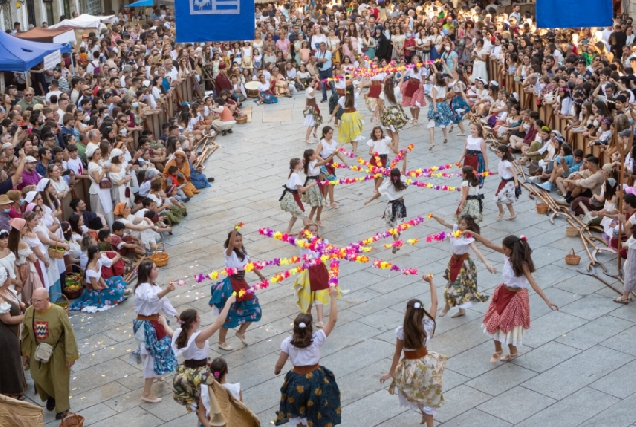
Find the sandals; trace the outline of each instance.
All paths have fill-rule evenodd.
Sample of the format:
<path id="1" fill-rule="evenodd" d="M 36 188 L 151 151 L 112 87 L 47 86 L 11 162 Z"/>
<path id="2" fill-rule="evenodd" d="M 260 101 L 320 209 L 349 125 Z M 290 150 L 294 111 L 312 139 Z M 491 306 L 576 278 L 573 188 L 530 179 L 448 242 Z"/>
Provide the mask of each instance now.
<path id="1" fill-rule="evenodd" d="M 490 361 L 490 363 L 497 363 L 501 358 L 502 353 L 503 355 L 503 350 L 499 351 L 495 351 L 492 355 Z"/>
<path id="2" fill-rule="evenodd" d="M 500 358 L 500 361 L 505 362 L 511 361 L 519 357 L 519 353 L 509 353 L 511 354 L 506 354 L 504 357 Z"/>
<path id="3" fill-rule="evenodd" d="M 504 219 L 507 221 L 510 221 L 516 219 L 517 217 L 516 213 L 515 215 L 510 216 Z"/>
<path id="4" fill-rule="evenodd" d="M 447 144 L 448 141 L 446 137 L 443 142 L 445 144 Z"/>
<path id="5" fill-rule="evenodd" d="M 330 207 L 334 209 L 338 209 L 339 207 L 335 202 L 333 203 L 331 203 Z"/>
<path id="6" fill-rule="evenodd" d="M 452 315 L 451 314 L 451 318 L 455 318 L 465 316 L 465 310 L 461 309 L 460 308 L 457 312 Z"/>
<path id="7" fill-rule="evenodd" d="M 440 310 L 439 317 L 443 317 L 447 314 L 450 309 L 450 306 L 446 305 L 445 306 L 441 311 Z"/>
<path id="8" fill-rule="evenodd" d="M 433 144 L 429 146 L 429 151 L 433 149 L 435 145 L 436 144 Z"/>
<path id="9" fill-rule="evenodd" d="M 249 344 L 246 340 L 245 338 L 245 334 L 240 335 L 238 332 L 235 334 L 238 339 L 246 346 L 250 345 Z"/>
<path id="10" fill-rule="evenodd" d="M 625 305 L 629 304 L 630 300 L 629 296 L 626 298 L 622 298 L 624 297 L 620 296 L 613 299 L 613 302 Z"/>
<path id="11" fill-rule="evenodd" d="M 502 212 L 497 216 L 496 221 L 498 221 L 496 222 L 501 221 L 502 217 L 503 219 L 504 213 Z"/>
<path id="12" fill-rule="evenodd" d="M 144 402 L 151 403 L 157 403 L 161 402 L 162 399 L 158 397 L 155 396 L 153 400 L 151 397 L 147 397 L 141 396 L 141 400 Z"/>
<path id="13" fill-rule="evenodd" d="M 218 346 L 218 348 L 225 351 L 230 351 L 234 349 L 229 345 L 226 343 L 219 343 Z"/>
<path id="14" fill-rule="evenodd" d="M 323 328 L 324 325 L 323 322 L 317 322 L 316 325 L 317 328 Z"/>

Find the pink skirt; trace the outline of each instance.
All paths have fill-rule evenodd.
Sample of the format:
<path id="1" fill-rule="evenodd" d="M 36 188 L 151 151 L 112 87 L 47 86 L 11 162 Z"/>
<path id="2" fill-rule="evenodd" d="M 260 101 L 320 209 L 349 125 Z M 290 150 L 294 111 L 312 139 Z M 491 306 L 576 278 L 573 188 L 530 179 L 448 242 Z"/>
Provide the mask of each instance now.
<path id="1" fill-rule="evenodd" d="M 418 88 L 410 97 L 404 93 L 408 93 L 412 91 L 412 87 L 409 90 L 409 86 L 412 86 L 407 83 L 402 85 L 401 91 L 402 95 L 402 100 L 401 105 L 404 107 L 419 108 L 426 105 L 424 98 L 424 93 L 423 88 Z"/>

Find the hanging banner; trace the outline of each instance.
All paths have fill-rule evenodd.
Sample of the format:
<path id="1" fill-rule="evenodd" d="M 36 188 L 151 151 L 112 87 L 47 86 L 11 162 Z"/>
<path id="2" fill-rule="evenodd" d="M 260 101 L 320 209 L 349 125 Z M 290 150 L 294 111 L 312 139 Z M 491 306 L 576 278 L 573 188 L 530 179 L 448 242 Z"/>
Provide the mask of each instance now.
<path id="1" fill-rule="evenodd" d="M 599 27 L 607 27 L 612 26 L 613 9 L 612 0 L 536 0 L 536 19 L 538 28 L 576 28 Z"/>
<path id="2" fill-rule="evenodd" d="M 210 42 L 244 40 L 253 40 L 255 27 L 254 18 L 254 0 L 183 0 L 175 2 L 176 28 L 176 43 Z"/>

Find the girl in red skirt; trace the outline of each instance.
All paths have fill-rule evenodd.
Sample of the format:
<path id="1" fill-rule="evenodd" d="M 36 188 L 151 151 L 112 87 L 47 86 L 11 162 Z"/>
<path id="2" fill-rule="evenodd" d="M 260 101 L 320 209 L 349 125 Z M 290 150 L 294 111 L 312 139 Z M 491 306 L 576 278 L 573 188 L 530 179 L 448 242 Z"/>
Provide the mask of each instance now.
<path id="1" fill-rule="evenodd" d="M 369 147 L 370 163 L 373 166 L 386 168 L 389 153 L 392 151 L 397 154 L 398 153 L 397 144 L 394 144 L 391 137 L 385 136 L 381 126 L 377 126 L 372 129 L 369 141 L 366 143 Z M 374 178 L 375 184 L 374 192 L 377 192 L 383 181 L 382 177 Z M 376 152 L 377 154 L 378 161 L 376 159 Z"/>
<path id="2" fill-rule="evenodd" d="M 297 303 L 302 313 L 311 314 L 312 305 L 316 306 L 317 317 L 318 321 L 315 325 L 319 328 L 323 328 L 323 306 L 328 305 L 330 300 L 329 293 L 329 273 L 324 262 L 320 263 L 302 271 L 294 282 L 294 286 L 298 299 Z M 298 238 L 305 238 L 304 231 L 306 230 L 313 236 L 320 237 L 318 233 L 318 226 L 314 224 L 306 225 Z M 320 257 L 320 253 L 306 248 L 300 248 L 300 257 L 307 256 L 315 259 Z M 338 288 L 338 298 L 342 297 Z"/>
<path id="3" fill-rule="evenodd" d="M 495 351 L 490 360 L 492 364 L 501 361 L 509 361 L 519 356 L 517 347 L 522 345 L 523 338 L 525 331 L 530 328 L 530 315 L 529 298 L 527 290 L 528 283 L 552 310 L 558 310 L 558 306 L 547 299 L 543 291 L 533 278 L 532 274 L 535 270 L 531 255 L 532 251 L 524 235 L 519 237 L 510 235 L 504 238 L 502 246 L 498 246 L 474 232 L 472 236 L 487 247 L 493 250 L 504 254 L 503 281 L 495 290 L 482 324 L 485 333 L 491 336 L 494 340 Z M 508 345 L 510 353 L 502 357 L 503 352 L 502 345 Z"/>

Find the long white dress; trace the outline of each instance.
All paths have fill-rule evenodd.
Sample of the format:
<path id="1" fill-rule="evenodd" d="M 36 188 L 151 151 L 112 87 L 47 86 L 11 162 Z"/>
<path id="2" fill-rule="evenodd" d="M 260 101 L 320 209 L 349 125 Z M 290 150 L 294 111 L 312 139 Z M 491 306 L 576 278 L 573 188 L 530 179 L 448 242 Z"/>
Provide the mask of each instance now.
<path id="1" fill-rule="evenodd" d="M 114 206 L 121 202 L 129 202 L 130 198 L 126 196 L 126 190 L 128 187 L 130 195 L 130 181 L 124 184 L 118 185 L 115 183 L 122 181 L 128 174 L 124 168 L 122 167 L 121 171 L 116 173 L 111 171 L 108 174 L 113 183 L 111 190 L 112 206 Z"/>
<path id="2" fill-rule="evenodd" d="M 485 61 L 475 57 L 473 64 L 473 71 L 469 81 L 474 82 L 477 77 L 481 77 L 481 78 L 487 85 L 488 81 L 488 75 L 487 66 Z M 487 57 L 488 51 L 483 48 L 478 51 L 475 47 L 475 50 L 478 54 L 483 56 L 485 58 Z"/>

